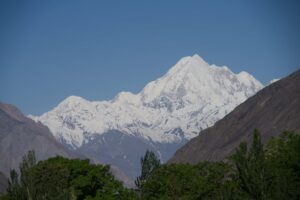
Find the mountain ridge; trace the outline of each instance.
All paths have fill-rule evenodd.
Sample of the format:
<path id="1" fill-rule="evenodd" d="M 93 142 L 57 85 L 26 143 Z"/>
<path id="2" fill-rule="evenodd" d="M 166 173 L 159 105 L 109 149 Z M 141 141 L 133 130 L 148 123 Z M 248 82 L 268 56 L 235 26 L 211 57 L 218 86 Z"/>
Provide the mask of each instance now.
<path id="1" fill-rule="evenodd" d="M 62 101 L 58 106 L 53 109 L 54 113 L 50 111 L 44 114 L 39 117 L 29 116 L 36 121 L 40 121 L 49 127 L 54 134 L 60 134 L 52 127 L 59 126 L 51 124 L 51 117 L 56 118 L 50 114 L 62 115 L 66 120 L 63 123 L 68 127 L 68 120 L 78 113 L 75 108 L 84 112 L 79 113 L 85 115 L 87 120 L 105 120 L 112 116 L 112 119 L 100 125 L 87 123 L 84 129 L 93 134 L 100 134 L 109 130 L 123 128 L 122 132 L 132 133 L 139 132 L 144 133 L 144 139 L 150 137 L 153 141 L 160 142 L 169 142 L 180 141 L 182 138 L 173 135 L 161 134 L 175 128 L 176 124 L 182 125 L 180 119 L 183 112 L 184 118 L 188 118 L 191 112 L 199 110 L 206 106 L 198 107 L 193 106 L 199 102 L 218 107 L 224 106 L 224 101 L 220 99 L 225 97 L 228 102 L 237 101 L 225 109 L 219 118 L 222 117 L 234 107 L 263 87 L 255 78 L 246 72 L 242 72 L 235 74 L 226 67 L 218 67 L 207 63 L 196 54 L 193 56 L 188 56 L 181 59 L 163 76 L 147 84 L 140 93 L 134 94 L 130 92 L 120 92 L 111 101 L 89 101 L 81 97 L 75 96 L 71 96 Z M 55 137 L 63 137 L 67 143 L 76 148 L 80 147 L 84 142 L 84 135 L 80 129 L 76 134 L 76 138 L 69 138 L 71 134 L 60 135 Z M 187 133 L 184 135 L 185 139 L 190 139 L 198 134 L 200 128 L 193 125 L 188 126 L 193 128 L 183 127 L 179 127 Z M 230 88 L 230 82 L 225 83 L 217 77 L 208 74 L 220 73 L 219 77 L 225 75 L 232 81 L 241 85 L 235 85 L 236 88 Z M 226 93 L 218 89 L 218 85 L 226 85 L 226 90 L 232 90 L 232 97 Z M 208 125 L 202 124 L 201 128 L 205 128 L 213 124 L 211 121 Z M 58 123 L 59 119 L 52 119 L 53 123 Z M 186 111 L 182 112 L 182 106 L 186 106 Z M 204 95 L 211 98 L 202 100 Z M 195 80 L 199 76 L 204 80 Z M 64 116 L 63 113 L 70 113 L 69 116 Z M 160 120 L 152 120 L 158 116 Z M 134 127 L 125 127 L 128 125 L 134 125 Z M 202 83 L 201 88 L 196 84 Z M 219 83 L 214 85 L 215 81 L 220 81 Z M 76 131 L 72 131 L 74 136 Z M 164 120 L 165 124 L 160 123 Z M 183 81 L 178 84 L 177 81 Z M 72 129 L 72 125 L 68 128 Z M 155 134 L 149 132 L 157 132 Z M 150 130 L 146 128 L 150 127 Z M 92 111 L 99 110 L 96 112 Z"/>
<path id="2" fill-rule="evenodd" d="M 199 55 L 195 55 L 182 58 L 161 77 L 148 83 L 139 93 L 135 94 L 128 92 L 120 92 L 111 101 L 89 101 L 81 97 L 71 96 L 64 100 L 53 109 L 37 117 L 31 116 L 35 121 L 39 121 L 48 127 L 58 141 L 75 150 L 85 152 L 86 157 L 92 157 L 100 160 L 109 160 L 122 169 L 128 169 L 128 165 L 134 166 L 130 176 L 134 179 L 139 170 L 139 159 L 148 148 L 154 151 L 163 162 L 167 161 L 176 149 L 192 138 L 198 135 L 201 130 L 211 126 L 238 105 L 261 89 L 263 85 L 251 75 L 246 72 L 234 73 L 227 67 L 207 64 Z M 124 142 L 135 141 L 137 148 L 134 155 L 128 151 L 129 147 Z M 105 147 L 106 152 L 100 151 L 95 142 Z M 116 156 L 122 159 L 123 166 L 114 158 Z M 118 152 L 114 151 L 115 145 L 121 146 Z M 108 151 L 115 152 L 112 156 Z M 88 147 L 90 143 L 94 148 Z"/>
<path id="3" fill-rule="evenodd" d="M 277 136 L 284 131 L 294 131 L 299 134 L 300 132 L 300 120 L 299 116 L 300 108 L 300 70 L 297 71 L 286 77 L 277 81 L 270 85 L 264 88 L 255 95 L 251 97 L 243 103 L 236 107 L 233 111 L 217 122 L 215 125 L 204 130 L 196 137 L 191 140 L 181 148 L 177 150 L 174 156 L 168 161 L 171 163 L 189 163 L 194 164 L 200 161 L 217 161 L 225 159 L 229 155 L 234 152 L 234 150 L 242 141 L 251 142 L 253 130 L 257 128 L 261 133 L 262 142 L 266 142 L 271 136 Z"/>
<path id="4" fill-rule="evenodd" d="M 0 193 L 5 191 L 7 187 L 5 183 L 5 176 L 9 178 L 9 173 L 11 169 L 18 169 L 24 155 L 30 150 L 34 150 L 38 160 L 42 160 L 59 155 L 68 158 L 89 159 L 91 163 L 100 164 L 104 164 L 90 157 L 86 157 L 81 154 L 67 148 L 62 144 L 57 141 L 47 127 L 40 123 L 36 123 L 31 119 L 23 115 L 19 109 L 13 105 L 0 102 L 0 156 L 1 160 L 0 165 Z M 117 167 L 111 164 L 110 170 L 117 180 L 121 181 L 127 187 L 134 187 L 133 181 L 128 178 L 123 171 L 122 171 Z"/>
<path id="5" fill-rule="evenodd" d="M 0 159 L 1 157 L 0 171 L 4 173 L 8 177 L 10 169 L 18 169 L 18 166 L 23 156 L 30 150 L 35 150 L 38 159 L 45 159 L 49 157 L 57 155 L 61 155 L 70 158 L 78 156 L 56 141 L 52 134 L 47 127 L 30 119 L 26 117 L 14 106 L 10 104 L 0 103 Z"/>

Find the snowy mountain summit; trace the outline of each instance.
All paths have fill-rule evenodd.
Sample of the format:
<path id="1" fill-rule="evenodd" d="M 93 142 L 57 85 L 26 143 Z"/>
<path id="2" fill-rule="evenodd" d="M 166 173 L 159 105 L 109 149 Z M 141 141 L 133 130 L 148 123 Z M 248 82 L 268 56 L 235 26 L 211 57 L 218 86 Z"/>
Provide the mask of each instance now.
<path id="1" fill-rule="evenodd" d="M 52 110 L 38 117 L 32 117 L 34 120 L 39 121 L 48 126 L 53 134 L 58 140 L 71 147 L 77 149 L 93 141 L 100 136 L 111 131 L 117 131 L 121 133 L 121 138 L 124 136 L 138 138 L 144 142 L 150 142 L 152 147 L 158 144 L 164 144 L 181 143 L 190 139 L 198 135 L 201 130 L 211 126 L 241 103 L 261 89 L 263 85 L 251 75 L 246 72 L 234 73 L 227 67 L 219 67 L 215 65 L 210 65 L 197 55 L 184 57 L 181 59 L 163 76 L 154 81 L 148 83 L 140 93 L 136 94 L 128 92 L 122 92 L 118 94 L 110 101 L 96 101 L 92 102 L 76 96 L 70 96 Z M 102 139 L 100 143 L 110 143 Z M 163 152 L 157 152 L 163 157 Z"/>

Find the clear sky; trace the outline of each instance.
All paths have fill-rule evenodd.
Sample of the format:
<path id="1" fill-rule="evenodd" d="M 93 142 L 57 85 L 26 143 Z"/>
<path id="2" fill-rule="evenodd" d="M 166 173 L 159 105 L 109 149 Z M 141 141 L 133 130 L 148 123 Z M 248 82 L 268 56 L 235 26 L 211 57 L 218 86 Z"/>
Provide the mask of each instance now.
<path id="1" fill-rule="evenodd" d="M 228 66 L 233 72 L 248 71 L 264 84 L 268 83 L 271 79 L 285 76 L 300 68 L 300 5 L 300 1 L 284 0 L 241 0 L 197 1 L 153 0 L 145 1 L 141 0 L 97 1 L 57 0 L 41 1 L 19 0 L 21 1 L 3 0 L 0 5 L 0 101 L 16 105 L 26 114 L 41 114 L 51 109 L 65 98 L 71 95 L 78 95 L 90 100 L 105 100 L 110 99 L 122 90 L 138 93 L 146 83 L 161 76 L 183 56 L 198 54 L 208 62 L 212 64 Z"/>

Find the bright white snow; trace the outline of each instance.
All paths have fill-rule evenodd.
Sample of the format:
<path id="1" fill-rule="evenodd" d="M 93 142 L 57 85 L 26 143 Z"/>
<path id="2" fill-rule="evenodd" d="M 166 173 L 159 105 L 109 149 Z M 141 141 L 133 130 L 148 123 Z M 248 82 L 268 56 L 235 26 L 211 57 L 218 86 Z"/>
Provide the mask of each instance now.
<path id="1" fill-rule="evenodd" d="M 123 132 L 157 142 L 164 143 L 169 143 L 181 141 L 183 139 L 190 139 L 198 135 L 199 131 L 213 125 L 217 121 L 223 117 L 241 103 L 261 89 L 264 86 L 252 76 L 246 72 L 241 72 L 235 75 L 227 66 L 220 67 L 206 63 L 201 57 L 195 55 L 182 58 L 162 77 L 147 84 L 141 92 L 137 94 L 133 94 L 129 92 L 120 92 L 112 101 L 96 101 L 92 102 L 76 96 L 70 96 L 52 110 L 38 117 L 30 116 L 34 120 L 39 121 L 48 126 L 56 138 L 65 142 L 75 148 L 79 147 L 90 139 L 96 134 L 102 134 L 109 130 L 115 129 Z M 177 132 L 171 132 L 176 128 L 181 128 L 184 133 L 182 136 Z"/>
<path id="2" fill-rule="evenodd" d="M 269 83 L 269 85 L 278 81 L 279 80 L 281 79 L 279 78 L 275 78 L 277 79 L 272 79 Z"/>

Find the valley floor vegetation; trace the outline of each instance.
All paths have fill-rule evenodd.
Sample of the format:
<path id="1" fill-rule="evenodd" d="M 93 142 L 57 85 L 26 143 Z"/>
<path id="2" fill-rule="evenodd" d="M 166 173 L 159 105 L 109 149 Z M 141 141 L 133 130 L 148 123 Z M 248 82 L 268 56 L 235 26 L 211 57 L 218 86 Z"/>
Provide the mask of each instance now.
<path id="1" fill-rule="evenodd" d="M 236 152 L 223 162 L 201 162 L 196 165 L 184 164 L 165 164 L 161 165 L 154 153 L 149 151 L 141 159 L 141 174 L 136 181 L 137 189 L 125 189 L 122 184 L 113 177 L 109 171 L 109 166 L 91 164 L 88 160 L 70 159 L 59 157 L 37 162 L 33 151 L 29 152 L 23 159 L 18 172 L 11 170 L 8 190 L 5 196 L 0 197 L 1 200 L 96 200 L 104 199 L 108 200 L 121 199 L 169 200 L 224 199 L 249 199 L 265 200 L 300 199 L 300 136 L 292 132 L 284 132 L 278 137 L 271 138 L 266 145 L 262 144 L 259 131 L 255 130 L 252 144 L 248 147 L 246 143 L 241 143 Z"/>

